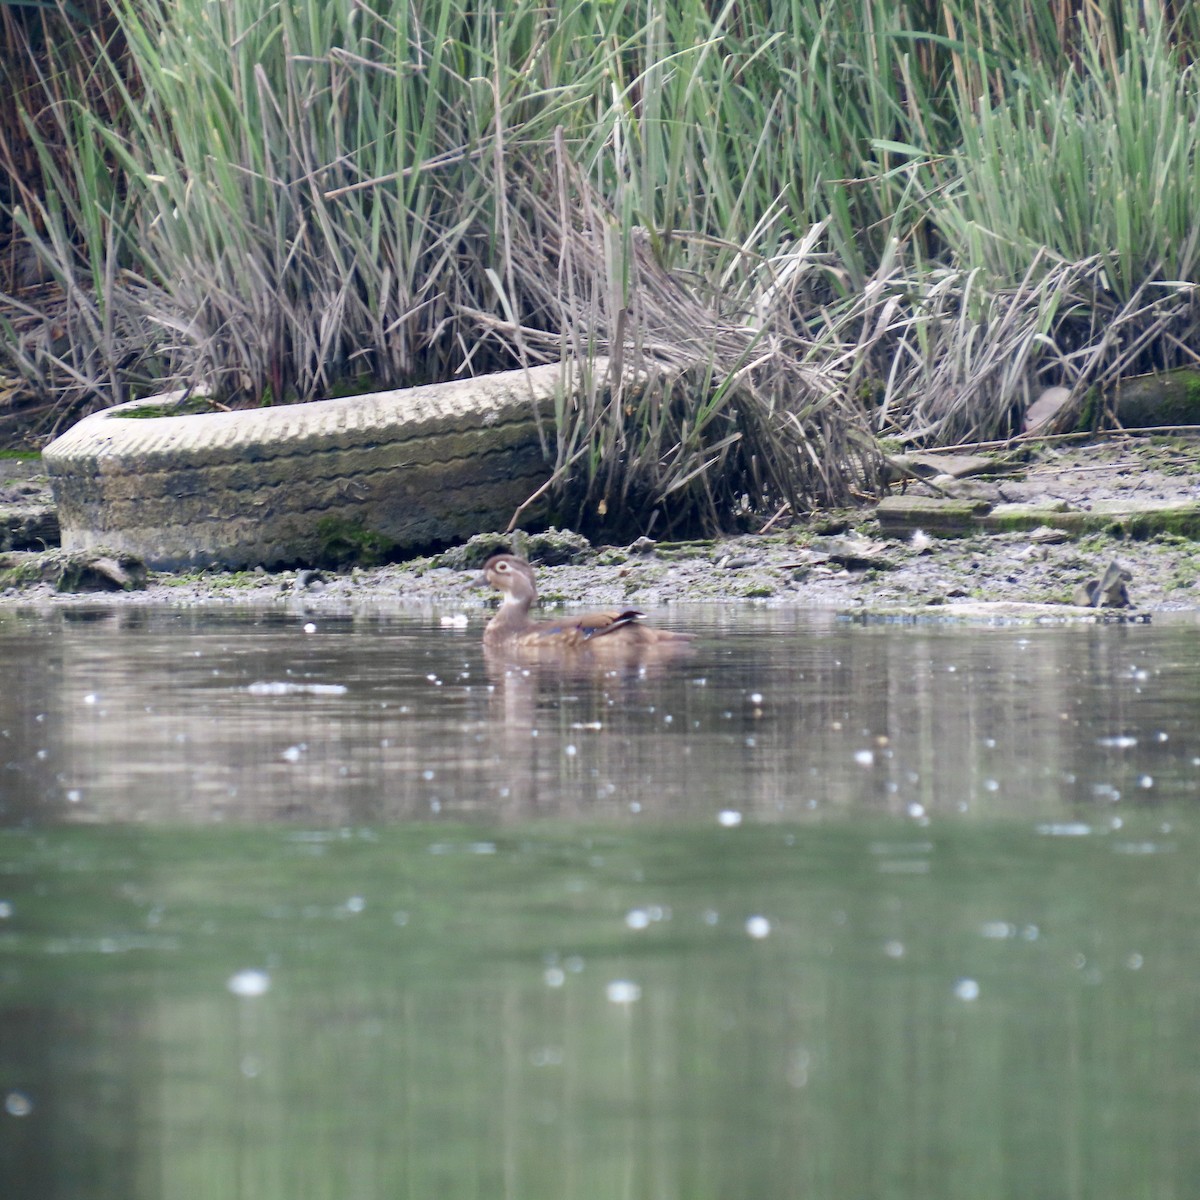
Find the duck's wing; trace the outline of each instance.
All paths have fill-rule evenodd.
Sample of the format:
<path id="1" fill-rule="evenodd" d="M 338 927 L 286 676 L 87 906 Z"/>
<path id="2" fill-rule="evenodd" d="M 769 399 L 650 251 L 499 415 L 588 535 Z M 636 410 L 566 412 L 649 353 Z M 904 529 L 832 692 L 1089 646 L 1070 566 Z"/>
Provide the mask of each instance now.
<path id="1" fill-rule="evenodd" d="M 522 645 L 579 649 L 587 648 L 596 650 L 614 648 L 637 652 L 655 648 L 665 648 L 670 644 L 681 646 L 692 641 L 695 635 L 660 629 L 641 623 L 642 613 L 637 609 L 592 612 L 557 621 L 543 622 L 519 638 Z"/>
<path id="2" fill-rule="evenodd" d="M 589 613 L 577 618 L 575 624 L 581 635 L 588 640 L 611 634 L 620 629 L 632 626 L 644 616 L 639 610 L 630 610 L 611 610 Z"/>
<path id="3" fill-rule="evenodd" d="M 586 645 L 617 631 L 632 627 L 644 615 L 637 610 L 609 610 L 587 613 L 558 620 L 541 622 L 521 636 L 521 643 L 531 645 L 558 645 L 575 647 Z"/>

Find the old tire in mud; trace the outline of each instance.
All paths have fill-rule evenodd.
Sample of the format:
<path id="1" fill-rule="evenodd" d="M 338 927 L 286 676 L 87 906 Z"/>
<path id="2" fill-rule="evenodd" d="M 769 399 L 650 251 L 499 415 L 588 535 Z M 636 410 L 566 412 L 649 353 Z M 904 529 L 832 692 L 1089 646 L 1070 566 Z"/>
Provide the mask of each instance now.
<path id="1" fill-rule="evenodd" d="M 117 406 L 84 419 L 45 448 L 44 456 L 57 503 L 65 550 L 105 549 L 137 556 L 150 566 L 166 569 L 213 564 L 234 567 L 312 563 L 327 558 L 330 539 L 399 550 L 452 541 L 502 526 L 552 474 L 555 399 L 576 382 L 563 366 L 553 365 L 442 384 L 249 411 L 188 413 L 183 395 L 160 396 Z"/>

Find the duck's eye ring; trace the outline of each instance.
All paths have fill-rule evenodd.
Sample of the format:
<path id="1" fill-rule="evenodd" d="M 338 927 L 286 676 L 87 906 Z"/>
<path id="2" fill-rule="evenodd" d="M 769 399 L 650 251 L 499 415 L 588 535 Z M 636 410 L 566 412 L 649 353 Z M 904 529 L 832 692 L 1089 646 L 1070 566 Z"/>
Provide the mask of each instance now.
<path id="1" fill-rule="evenodd" d="M 495 569 L 499 572 L 505 572 L 509 570 L 509 566 L 507 562 L 502 561 L 496 564 Z"/>

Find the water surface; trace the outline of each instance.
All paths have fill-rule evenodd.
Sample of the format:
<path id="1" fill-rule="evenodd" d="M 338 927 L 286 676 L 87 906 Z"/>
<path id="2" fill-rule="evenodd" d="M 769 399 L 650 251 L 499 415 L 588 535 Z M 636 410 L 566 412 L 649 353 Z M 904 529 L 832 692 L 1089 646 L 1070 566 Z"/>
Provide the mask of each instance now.
<path id="1" fill-rule="evenodd" d="M 1200 715 L 1196 626 L 999 627 L 855 625 L 829 615 L 759 610 L 698 610 L 674 616 L 705 635 L 691 660 L 646 668 L 567 670 L 551 665 L 509 671 L 484 662 L 477 628 L 443 628 L 433 619 L 130 609 L 62 612 L 37 620 L 0 616 L 0 654 L 13 685 L 0 691 L 0 822 L 147 820 L 162 823 L 281 819 L 354 824 L 439 816 L 508 821 L 548 815 L 706 820 L 731 807 L 755 820 L 806 819 L 811 813 L 970 813 L 977 817 L 1097 816 L 1097 801 L 1148 806 L 1191 796 L 1199 779 Z"/>
<path id="2" fill-rule="evenodd" d="M 1194 1102 L 1200 1083 L 1200 899 L 1196 802 L 1200 787 L 1199 640 L 1194 626 L 1051 628 L 870 627 L 772 610 L 671 610 L 704 635 L 692 660 L 644 672 L 503 671 L 483 662 L 477 633 L 423 618 L 125 609 L 0 617 L 0 998 L 0 1196 L 11 1197 L 761 1197 L 1161 1196 L 1189 1194 L 1200 1169 Z"/>

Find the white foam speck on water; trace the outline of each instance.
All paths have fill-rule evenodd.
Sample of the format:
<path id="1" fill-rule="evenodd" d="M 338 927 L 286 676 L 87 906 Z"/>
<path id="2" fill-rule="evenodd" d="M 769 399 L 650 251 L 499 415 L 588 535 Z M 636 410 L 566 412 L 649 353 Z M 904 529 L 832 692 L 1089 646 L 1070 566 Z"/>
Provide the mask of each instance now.
<path id="1" fill-rule="evenodd" d="M 317 632 L 317 627 L 315 623 L 311 622 L 307 622 L 303 627 L 303 633 L 310 634 Z"/>
<path id="2" fill-rule="evenodd" d="M 1059 822 L 1038 824 L 1035 831 L 1044 836 L 1077 837 L 1086 836 L 1092 834 L 1092 826 L 1082 822 Z"/>
<path id="3" fill-rule="evenodd" d="M 628 980 L 615 980 L 608 983 L 606 990 L 606 997 L 610 1003 L 621 1005 L 628 1005 L 636 1002 L 641 998 L 642 990 L 638 983 Z"/>
<path id="4" fill-rule="evenodd" d="M 746 933 L 752 938 L 758 940 L 766 938 L 771 932 L 771 922 L 763 915 L 753 915 L 746 920 L 745 927 Z"/>
<path id="5" fill-rule="evenodd" d="M 626 926 L 632 930 L 643 930 L 649 927 L 651 921 L 648 913 L 644 909 L 636 908 L 626 913 L 625 920 Z"/>
<path id="6" fill-rule="evenodd" d="M 862 749 L 855 752 L 854 756 L 854 760 L 857 765 L 864 767 L 868 767 L 873 765 L 875 760 L 874 752 L 869 749 Z"/>
<path id="7" fill-rule="evenodd" d="M 1173 851 L 1176 847 L 1172 844 L 1161 844 L 1151 841 L 1144 841 L 1140 842 L 1116 842 L 1111 847 L 1114 853 L 1136 856 L 1144 856 Z"/>
<path id="8" fill-rule="evenodd" d="M 1003 921 L 990 921 L 982 924 L 979 931 L 984 938 L 1000 940 L 1016 937 L 1017 932 L 1016 925 Z"/>
<path id="9" fill-rule="evenodd" d="M 886 956 L 893 959 L 899 959 L 904 957 L 906 950 L 903 942 L 893 939 L 884 943 L 883 949 Z"/>
<path id="10" fill-rule="evenodd" d="M 733 828 L 741 825 L 743 818 L 742 814 L 736 810 L 726 809 L 719 812 L 717 818 L 719 825 L 725 828 Z"/>
<path id="11" fill-rule="evenodd" d="M 644 908 L 640 907 L 629 910 L 625 918 L 625 923 L 631 930 L 644 930 L 654 923 L 670 919 L 671 915 L 670 909 L 660 905 L 649 905 Z"/>
<path id="12" fill-rule="evenodd" d="M 246 692 L 255 696 L 273 696 L 306 694 L 321 696 L 338 696 L 346 694 L 348 690 L 346 686 L 338 684 L 302 683 L 287 681 L 256 681 L 245 688 Z"/>
<path id="13" fill-rule="evenodd" d="M 289 747 L 281 753 L 281 758 L 290 763 L 294 763 L 299 762 L 303 755 L 307 744 L 301 743 Z"/>
<path id="14" fill-rule="evenodd" d="M 954 994 L 957 999 L 968 1002 L 976 1000 L 980 994 L 980 987 L 977 981 L 968 978 L 964 978 L 957 981 L 954 986 Z"/>
<path id="15" fill-rule="evenodd" d="M 451 615 L 443 615 L 440 619 L 440 626 L 444 628 L 466 628 L 470 621 L 464 612 Z"/>
<path id="16" fill-rule="evenodd" d="M 543 974 L 543 978 L 545 985 L 551 988 L 561 988 L 565 983 L 565 973 L 560 967 L 548 967 Z"/>
<path id="17" fill-rule="evenodd" d="M 269 974 L 264 970 L 253 968 L 249 968 L 238 971 L 227 980 L 226 987 L 230 993 L 241 998 L 255 998 L 263 996 L 269 990 L 271 982 Z"/>
<path id="18" fill-rule="evenodd" d="M 1126 749 L 1134 747 L 1138 744 L 1138 738 L 1125 735 L 1116 735 L 1097 739 L 1096 744 L 1101 747 L 1119 749 Z"/>

